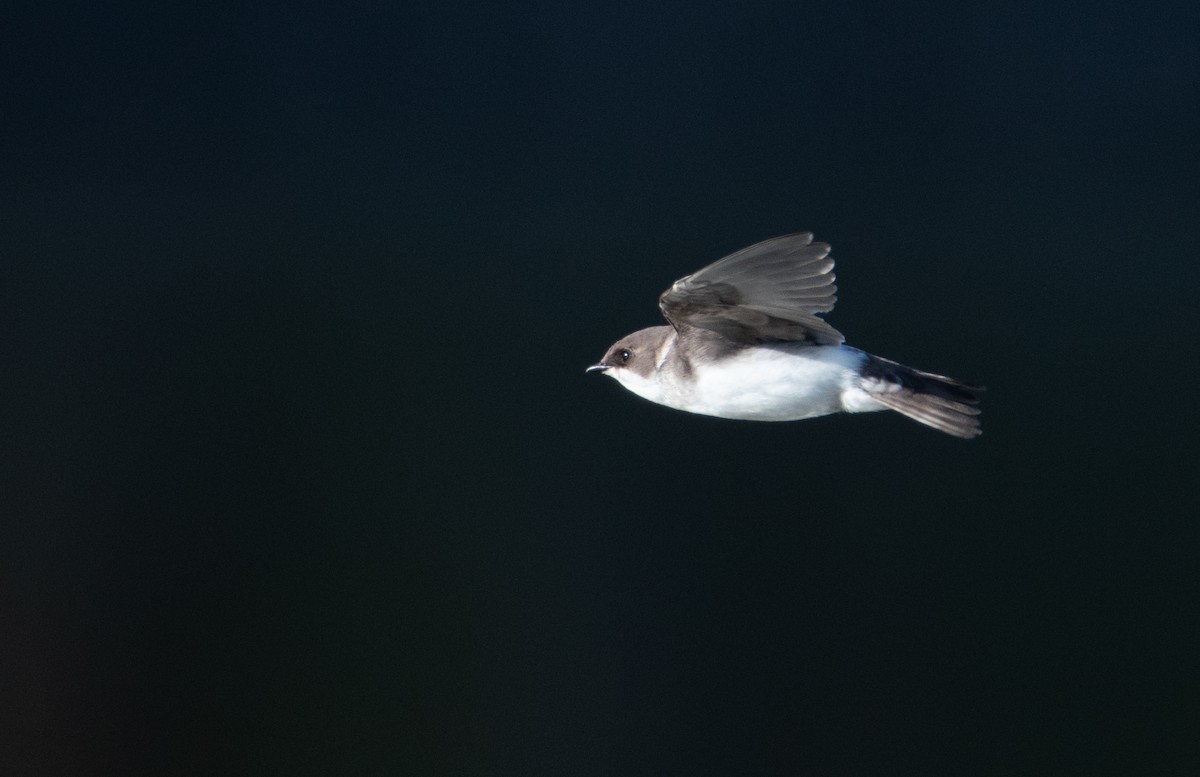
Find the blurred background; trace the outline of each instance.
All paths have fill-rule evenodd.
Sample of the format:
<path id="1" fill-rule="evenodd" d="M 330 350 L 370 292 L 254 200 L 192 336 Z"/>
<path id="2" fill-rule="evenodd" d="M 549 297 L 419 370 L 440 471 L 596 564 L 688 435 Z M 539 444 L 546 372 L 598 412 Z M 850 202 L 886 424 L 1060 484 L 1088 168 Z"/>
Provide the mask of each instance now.
<path id="1" fill-rule="evenodd" d="M 1200 68 L 1194 7 L 979 2 L 897 7 L 851 3 L 349 3 L 84 4 L 5 12 L 0 43 L 0 704 L 4 774 L 446 774 L 457 775 L 1192 774 L 1200 770 L 1200 591 L 1196 485 Z M 834 245 L 841 302 L 828 318 L 857 348 L 987 386 L 981 439 L 964 443 L 889 413 L 762 425 L 691 416 L 652 405 L 583 370 L 622 334 L 659 323 L 656 296 L 675 279 L 746 244 L 803 229 Z"/>

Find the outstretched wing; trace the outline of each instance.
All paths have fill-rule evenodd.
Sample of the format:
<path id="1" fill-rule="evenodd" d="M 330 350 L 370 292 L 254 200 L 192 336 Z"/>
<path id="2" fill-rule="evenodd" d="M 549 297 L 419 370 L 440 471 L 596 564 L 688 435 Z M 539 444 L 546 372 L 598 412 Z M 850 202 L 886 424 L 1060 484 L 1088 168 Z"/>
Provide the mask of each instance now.
<path id="1" fill-rule="evenodd" d="M 834 264 L 828 243 L 812 243 L 812 233 L 800 233 L 770 239 L 736 252 L 676 282 L 660 296 L 660 308 L 664 316 L 678 330 L 693 327 L 710 330 L 738 343 L 807 342 L 836 346 L 844 341 L 842 334 L 814 314 L 831 311 L 836 301 Z"/>

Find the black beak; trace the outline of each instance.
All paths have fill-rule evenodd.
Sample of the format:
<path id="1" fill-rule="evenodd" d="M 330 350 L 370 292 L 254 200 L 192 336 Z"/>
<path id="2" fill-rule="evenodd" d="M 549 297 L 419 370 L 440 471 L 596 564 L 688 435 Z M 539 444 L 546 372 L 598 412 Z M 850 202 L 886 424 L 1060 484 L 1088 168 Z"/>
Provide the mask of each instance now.
<path id="1" fill-rule="evenodd" d="M 585 371 L 586 373 L 597 372 L 603 372 L 609 369 L 609 365 L 603 362 L 589 366 Z"/>

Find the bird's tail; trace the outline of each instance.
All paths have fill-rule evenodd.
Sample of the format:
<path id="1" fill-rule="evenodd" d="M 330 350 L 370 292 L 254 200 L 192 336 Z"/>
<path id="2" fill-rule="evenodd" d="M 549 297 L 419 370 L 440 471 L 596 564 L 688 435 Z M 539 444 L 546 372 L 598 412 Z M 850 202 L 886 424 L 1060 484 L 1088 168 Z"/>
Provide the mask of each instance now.
<path id="1" fill-rule="evenodd" d="M 923 424 L 960 438 L 971 439 L 981 433 L 978 404 L 983 387 L 975 386 L 944 376 L 918 370 L 869 354 L 867 363 L 863 366 L 861 388 L 879 403 Z"/>

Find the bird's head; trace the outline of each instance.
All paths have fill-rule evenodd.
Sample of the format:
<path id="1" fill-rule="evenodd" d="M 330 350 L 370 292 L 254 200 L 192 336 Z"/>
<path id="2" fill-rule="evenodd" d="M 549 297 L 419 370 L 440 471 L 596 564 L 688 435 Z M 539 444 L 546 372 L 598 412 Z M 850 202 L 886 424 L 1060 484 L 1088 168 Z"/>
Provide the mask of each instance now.
<path id="1" fill-rule="evenodd" d="M 657 393 L 656 372 L 673 340 L 674 330 L 668 326 L 660 326 L 637 331 L 620 339 L 610 347 L 601 361 L 587 368 L 587 373 L 595 372 L 607 375 L 615 379 L 628 389 L 639 395 L 649 397 Z"/>

